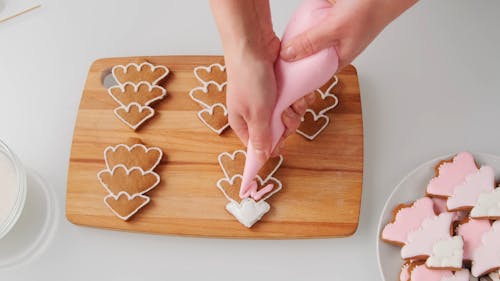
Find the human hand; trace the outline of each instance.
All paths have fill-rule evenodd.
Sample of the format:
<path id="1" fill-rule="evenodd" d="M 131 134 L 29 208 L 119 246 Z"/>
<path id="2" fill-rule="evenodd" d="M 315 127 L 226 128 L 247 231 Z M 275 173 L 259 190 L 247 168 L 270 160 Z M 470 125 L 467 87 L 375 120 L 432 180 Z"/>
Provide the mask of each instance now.
<path id="1" fill-rule="evenodd" d="M 295 37 L 290 39 L 286 42 L 282 42 L 282 47 L 280 53 L 281 58 L 288 61 L 295 61 L 311 55 L 325 48 L 334 46 L 339 57 L 339 69 L 340 69 L 352 62 L 374 39 L 387 25 L 415 3 L 418 0 L 400 0 L 396 1 L 390 0 L 329 0 L 333 4 L 326 12 L 325 18 L 316 26 Z"/>

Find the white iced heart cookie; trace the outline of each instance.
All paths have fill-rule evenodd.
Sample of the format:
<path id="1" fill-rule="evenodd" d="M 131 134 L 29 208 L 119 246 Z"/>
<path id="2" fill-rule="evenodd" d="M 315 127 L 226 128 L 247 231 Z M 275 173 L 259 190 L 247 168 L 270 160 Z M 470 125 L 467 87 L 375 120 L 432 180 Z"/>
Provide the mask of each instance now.
<path id="1" fill-rule="evenodd" d="M 470 216 L 474 218 L 491 219 L 500 219 L 500 188 L 498 187 L 490 192 L 480 194 L 477 203 L 471 211 Z"/>
<path id="2" fill-rule="evenodd" d="M 270 209 L 269 204 L 263 200 L 256 202 L 252 199 L 248 198 L 244 198 L 240 203 L 234 201 L 230 201 L 226 206 L 227 211 L 233 215 L 240 223 L 249 228 L 263 217 Z"/>
<path id="3" fill-rule="evenodd" d="M 432 253 L 426 262 L 427 267 L 436 269 L 440 268 L 453 269 L 458 270 L 462 268 L 463 252 L 463 248 L 464 244 L 463 240 L 461 236 L 456 236 L 438 241 L 433 245 Z"/>

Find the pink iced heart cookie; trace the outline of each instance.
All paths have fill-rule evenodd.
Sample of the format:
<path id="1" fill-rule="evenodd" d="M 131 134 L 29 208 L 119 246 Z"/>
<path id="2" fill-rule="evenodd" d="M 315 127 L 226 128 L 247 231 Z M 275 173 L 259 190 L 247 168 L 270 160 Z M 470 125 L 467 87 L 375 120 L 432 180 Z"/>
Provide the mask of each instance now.
<path id="1" fill-rule="evenodd" d="M 433 207 L 433 203 L 431 199 L 427 197 L 421 198 L 409 205 L 402 204 L 396 207 L 393 211 L 393 217 L 390 223 L 385 226 L 381 234 L 381 239 L 384 241 L 401 246 L 403 246 L 407 240 L 408 233 L 419 228 L 424 219 L 436 216 Z"/>
<path id="2" fill-rule="evenodd" d="M 451 238 L 451 231 L 452 215 L 449 213 L 443 213 L 437 216 L 426 218 L 418 229 L 411 232 L 408 235 L 407 241 L 401 250 L 401 257 L 406 260 L 410 259 L 423 260 L 427 259 L 433 252 L 433 247 L 435 243 L 441 240 Z"/>
<path id="3" fill-rule="evenodd" d="M 477 277 L 500 269 L 500 221 L 495 221 L 492 226 L 490 230 L 482 235 L 481 241 L 481 245 L 477 247 L 473 254 L 472 268 L 471 269 L 473 276 Z"/>
<path id="4" fill-rule="evenodd" d="M 482 193 L 489 192 L 493 190 L 495 186 L 495 176 L 494 171 L 491 167 L 487 166 L 482 166 L 478 171 L 468 175 L 463 183 L 455 187 L 452 196 L 448 198 L 447 205 L 447 210 L 470 210 L 475 206 L 480 194 Z"/>
<path id="5" fill-rule="evenodd" d="M 462 236 L 464 243 L 464 260 L 470 261 L 473 259 L 473 255 L 475 251 L 481 244 L 481 239 L 483 234 L 491 229 L 490 221 L 486 220 L 479 220 L 466 218 L 464 221 L 460 222 L 456 229 L 456 234 Z"/>
<path id="6" fill-rule="evenodd" d="M 415 264 L 410 267 L 410 279 L 408 280 L 415 281 L 469 281 L 470 276 L 469 271 L 465 269 L 458 271 L 454 273 L 450 270 L 435 270 L 429 269 L 423 264 Z"/>
<path id="7" fill-rule="evenodd" d="M 431 196 L 443 197 L 443 198 L 452 196 L 457 185 L 462 184 L 465 180 L 466 176 L 477 171 L 478 170 L 473 157 L 469 152 L 461 152 L 450 160 L 443 161 L 439 163 L 436 169 L 436 175 L 429 183 L 427 187 L 427 194 Z"/>

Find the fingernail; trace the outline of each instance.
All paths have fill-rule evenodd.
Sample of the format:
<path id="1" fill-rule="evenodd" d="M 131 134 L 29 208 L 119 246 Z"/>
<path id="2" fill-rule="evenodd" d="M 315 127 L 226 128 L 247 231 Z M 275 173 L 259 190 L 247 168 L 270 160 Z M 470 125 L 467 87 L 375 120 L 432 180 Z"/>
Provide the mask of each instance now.
<path id="1" fill-rule="evenodd" d="M 267 153 L 265 153 L 265 151 L 257 149 L 255 150 L 256 154 L 257 158 L 258 158 L 263 161 L 266 161 L 268 158 Z"/>
<path id="2" fill-rule="evenodd" d="M 291 60 L 295 59 L 296 55 L 296 54 L 295 50 L 293 46 L 289 46 L 287 47 L 281 51 L 281 57 L 286 60 Z"/>

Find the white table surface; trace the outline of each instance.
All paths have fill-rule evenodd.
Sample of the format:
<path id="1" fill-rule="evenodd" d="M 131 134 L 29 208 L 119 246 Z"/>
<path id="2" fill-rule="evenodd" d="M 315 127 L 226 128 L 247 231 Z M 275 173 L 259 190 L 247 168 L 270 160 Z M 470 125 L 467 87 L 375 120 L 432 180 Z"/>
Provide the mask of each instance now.
<path id="1" fill-rule="evenodd" d="M 0 280 L 232 280 L 253 280 L 257 278 L 280 280 L 353 280 L 379 280 L 375 250 L 377 220 L 387 196 L 404 175 L 421 163 L 440 155 L 466 150 L 500 155 L 500 30 L 500 1 L 441 0 L 437 1 L 423 1 L 392 24 L 355 62 L 359 72 L 363 106 L 365 142 L 365 169 L 363 198 L 359 229 L 353 237 L 340 239 L 269 241 L 202 239 L 126 233 L 74 226 L 62 214 L 54 240 L 39 258 L 18 268 L 0 272 Z M 81 93 L 88 68 L 93 60 L 104 57 L 142 55 L 221 54 L 221 45 L 206 1 L 166 1 L 94 0 L 78 1 L 42 0 L 43 8 L 0 25 L 0 138 L 9 144 L 27 166 L 39 172 L 56 190 L 62 212 L 64 206 L 68 161 L 74 124 Z M 298 1 L 274 1 L 272 7 L 276 32 L 280 34 Z"/>

